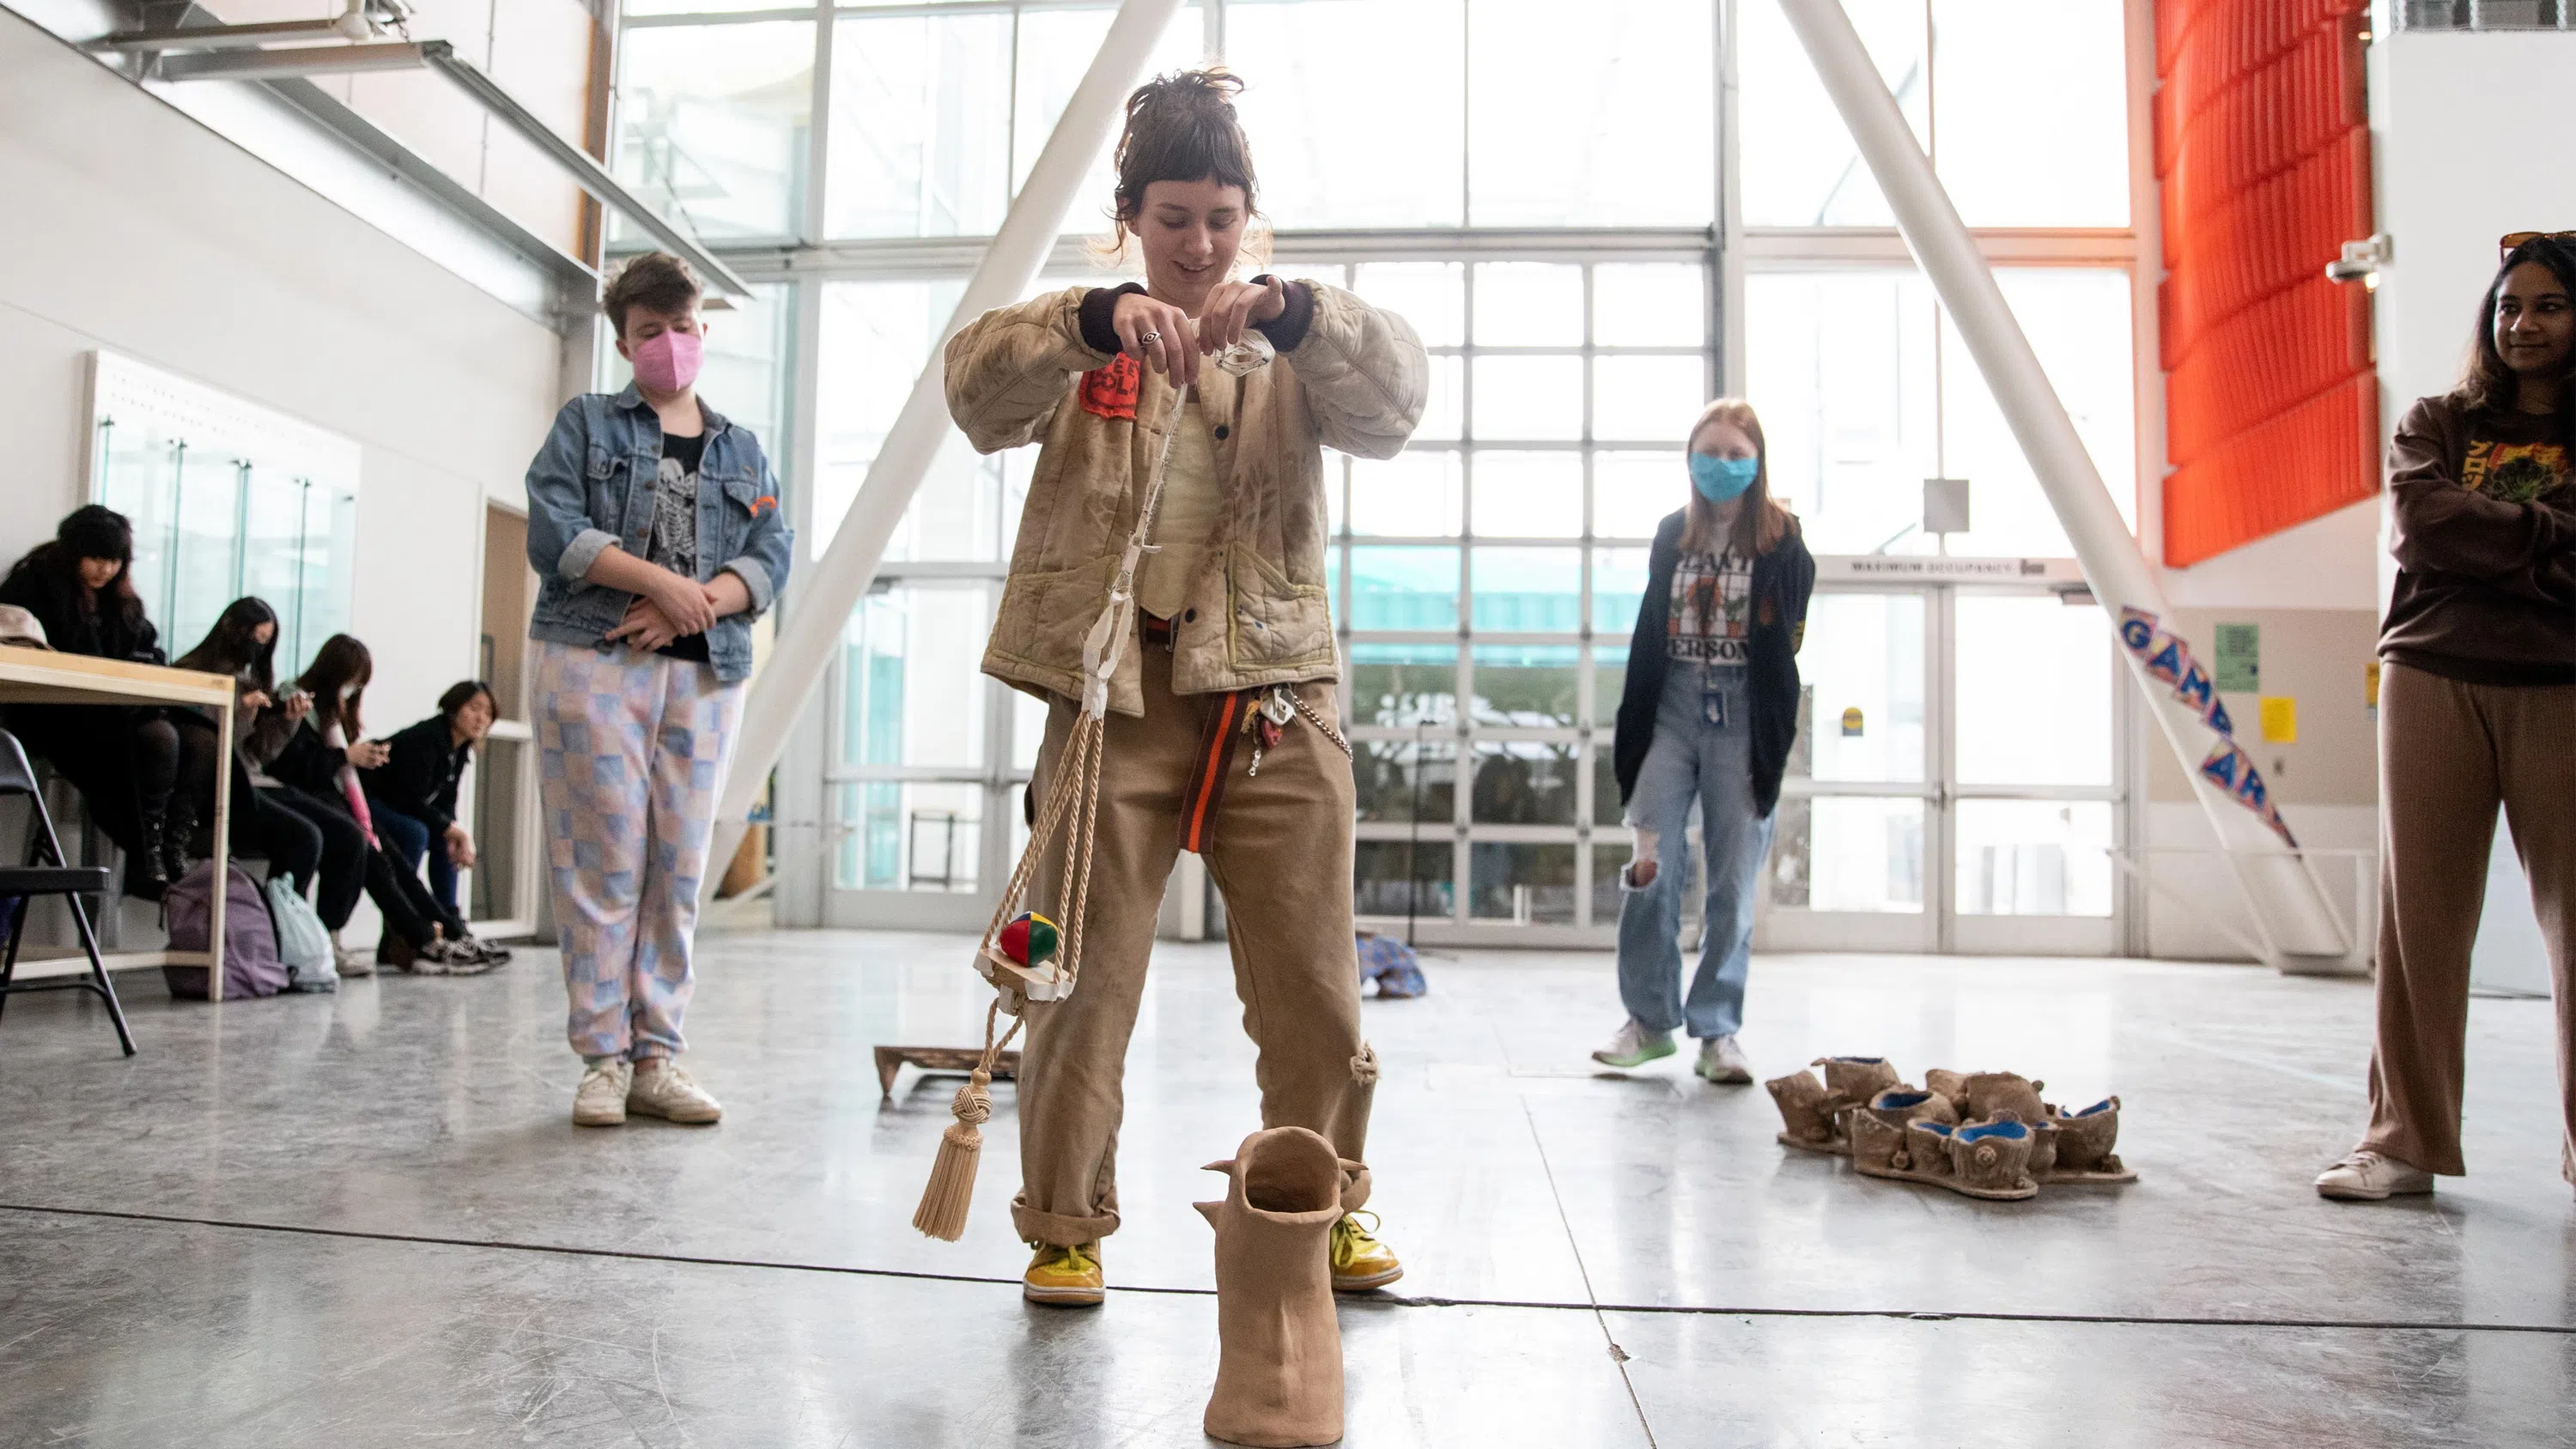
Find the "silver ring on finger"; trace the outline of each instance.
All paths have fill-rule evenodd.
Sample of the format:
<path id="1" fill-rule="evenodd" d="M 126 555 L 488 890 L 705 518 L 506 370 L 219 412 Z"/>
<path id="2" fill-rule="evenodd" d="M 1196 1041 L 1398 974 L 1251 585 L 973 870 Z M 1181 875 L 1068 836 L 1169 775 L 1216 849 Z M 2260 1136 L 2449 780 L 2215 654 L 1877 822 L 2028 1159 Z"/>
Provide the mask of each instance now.
<path id="1" fill-rule="evenodd" d="M 1148 331 L 1140 335 L 1139 339 L 1140 345 L 1152 347 L 1161 341 L 1161 334 L 1157 331 Z"/>

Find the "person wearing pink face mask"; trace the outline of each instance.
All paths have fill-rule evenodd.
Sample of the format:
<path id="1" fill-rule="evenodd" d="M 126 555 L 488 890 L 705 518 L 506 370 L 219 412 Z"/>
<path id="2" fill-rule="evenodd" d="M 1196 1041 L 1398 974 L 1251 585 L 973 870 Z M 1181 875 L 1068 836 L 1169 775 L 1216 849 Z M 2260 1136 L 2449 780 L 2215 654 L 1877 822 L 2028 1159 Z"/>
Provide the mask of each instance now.
<path id="1" fill-rule="evenodd" d="M 622 393 L 583 395 L 566 404 L 527 474 L 530 560 L 542 579 L 533 618 L 535 710 L 551 881 L 570 1007 L 567 1038 L 586 1064 L 572 1111 L 576 1125 L 618 1125 L 632 1112 L 701 1125 L 719 1120 L 719 1103 L 675 1065 L 691 988 L 695 905 L 751 663 L 750 623 L 772 605 L 789 571 L 794 540 L 780 513 L 778 483 L 753 433 L 710 409 L 695 393 L 705 334 L 697 280 L 677 257 L 652 252 L 630 260 L 607 285 L 602 302 L 635 379 Z"/>

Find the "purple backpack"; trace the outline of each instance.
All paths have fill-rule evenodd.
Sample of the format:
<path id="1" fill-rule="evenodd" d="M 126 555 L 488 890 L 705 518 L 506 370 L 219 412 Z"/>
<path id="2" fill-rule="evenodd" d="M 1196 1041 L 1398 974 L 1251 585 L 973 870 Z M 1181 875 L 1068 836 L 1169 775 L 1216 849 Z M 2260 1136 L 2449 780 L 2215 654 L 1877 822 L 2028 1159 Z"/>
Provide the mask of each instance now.
<path id="1" fill-rule="evenodd" d="M 290 975 L 280 956 L 275 929 L 260 885 L 238 865 L 229 865 L 225 901 L 225 999 L 274 996 L 287 986 Z M 212 911 L 213 861 L 196 862 L 182 880 L 168 888 L 163 905 L 170 950 L 208 951 Z M 174 998 L 207 1000 L 209 969 L 203 965 L 163 965 L 165 979 Z"/>

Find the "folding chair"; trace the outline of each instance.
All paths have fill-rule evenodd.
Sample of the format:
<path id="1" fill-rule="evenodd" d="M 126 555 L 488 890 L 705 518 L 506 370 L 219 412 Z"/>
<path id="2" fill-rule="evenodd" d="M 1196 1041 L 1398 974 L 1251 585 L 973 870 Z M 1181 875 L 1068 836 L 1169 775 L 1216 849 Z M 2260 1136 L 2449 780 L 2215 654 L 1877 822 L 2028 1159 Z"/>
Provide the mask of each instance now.
<path id="1" fill-rule="evenodd" d="M 26 796 L 32 814 L 27 866 L 0 868 L 0 899 L 8 902 L 6 957 L 0 957 L 0 1010 L 10 994 L 55 989 L 78 989 L 93 992 L 104 1001 L 126 1056 L 134 1055 L 136 1049 L 101 955 L 82 896 L 107 892 L 111 875 L 107 868 L 69 866 L 25 752 L 14 735 L 0 731 L 0 798 Z M 13 980 L 32 897 L 61 894 L 68 903 L 90 966 L 88 979 L 68 978 L 19 984 Z"/>

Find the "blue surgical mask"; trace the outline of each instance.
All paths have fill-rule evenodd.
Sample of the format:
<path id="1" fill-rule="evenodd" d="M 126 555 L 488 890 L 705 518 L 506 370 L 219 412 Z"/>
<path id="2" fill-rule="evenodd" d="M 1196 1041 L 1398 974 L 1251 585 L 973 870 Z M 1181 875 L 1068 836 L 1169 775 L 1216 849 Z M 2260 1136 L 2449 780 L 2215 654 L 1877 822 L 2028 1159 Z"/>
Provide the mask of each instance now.
<path id="1" fill-rule="evenodd" d="M 1758 458 L 1725 458 L 1694 452 L 1687 457 L 1693 484 L 1701 496 L 1713 503 L 1727 503 L 1739 498 L 1751 487 L 1761 469 Z"/>

